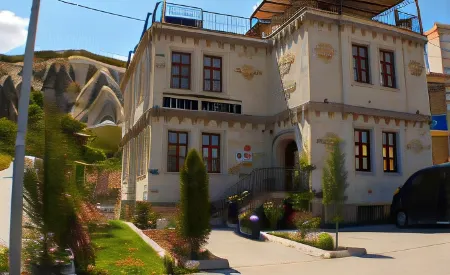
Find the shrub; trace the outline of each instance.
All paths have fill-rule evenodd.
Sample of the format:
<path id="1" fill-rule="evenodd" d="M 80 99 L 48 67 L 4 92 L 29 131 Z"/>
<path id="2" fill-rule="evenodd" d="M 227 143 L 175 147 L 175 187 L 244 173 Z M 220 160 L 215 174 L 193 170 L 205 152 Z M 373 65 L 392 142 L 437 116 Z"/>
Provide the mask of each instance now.
<path id="1" fill-rule="evenodd" d="M 84 155 L 84 160 L 89 163 L 93 163 L 106 160 L 106 155 L 103 150 L 96 148 L 95 148 L 88 146 L 84 146 L 85 150 Z"/>
<path id="2" fill-rule="evenodd" d="M 17 130 L 17 124 L 12 121 L 5 118 L 0 118 L 0 152 L 2 152 L 6 153 L 10 155 L 13 155 L 15 150 L 15 141 Z"/>
<path id="3" fill-rule="evenodd" d="M 30 105 L 32 105 L 34 104 L 38 106 L 42 109 L 43 109 L 43 104 L 44 99 L 43 97 L 43 93 L 39 91 L 32 91 L 30 95 Z"/>
<path id="4" fill-rule="evenodd" d="M 252 214 L 252 212 L 251 211 L 247 211 L 240 214 L 239 213 L 238 219 L 239 217 L 239 222 L 240 230 L 245 233 L 250 234 L 251 234 L 251 224 L 250 217 Z"/>
<path id="5" fill-rule="evenodd" d="M 174 274 L 174 269 L 175 265 L 171 257 L 165 255 L 163 259 L 164 268 L 165 272 L 164 274 Z"/>
<path id="6" fill-rule="evenodd" d="M 0 152 L 0 171 L 6 169 L 10 166 L 12 161 L 12 157 L 10 155 L 2 154 Z"/>
<path id="7" fill-rule="evenodd" d="M 136 202 L 135 215 L 133 222 L 139 229 L 152 229 L 156 228 L 156 224 L 158 217 L 158 215 L 153 211 L 152 210 L 151 204 L 149 202 L 139 201 L 140 202 Z"/>
<path id="8" fill-rule="evenodd" d="M 306 237 L 307 234 L 313 232 L 317 231 L 320 226 L 321 219 L 318 217 L 313 217 L 312 213 L 310 212 L 303 211 L 295 213 L 294 222 L 299 231 L 300 235 L 302 239 Z"/>
<path id="9" fill-rule="evenodd" d="M 72 134 L 77 133 L 81 131 L 86 128 L 86 125 L 83 123 L 73 118 L 70 114 L 67 114 L 63 116 L 61 120 L 61 125 L 62 129 L 65 133 Z"/>
<path id="10" fill-rule="evenodd" d="M 87 269 L 87 275 L 109 275 L 108 271 L 100 268 L 93 265 L 89 265 Z"/>
<path id="11" fill-rule="evenodd" d="M 1 247 L 0 245 L 0 272 L 8 272 L 9 270 L 9 259 L 8 254 L 9 252 L 7 248 L 5 247 Z"/>
<path id="12" fill-rule="evenodd" d="M 334 242 L 332 237 L 327 233 L 321 233 L 318 237 L 316 243 L 316 247 L 317 247 L 324 250 L 333 250 L 334 248 Z"/>
<path id="13" fill-rule="evenodd" d="M 263 208 L 264 206 L 264 212 L 270 223 L 270 224 L 271 229 L 277 229 L 277 225 L 283 214 L 284 208 L 283 210 L 283 205 L 279 204 L 275 204 L 272 202 L 265 202 Z"/>
<path id="14" fill-rule="evenodd" d="M 194 149 L 189 151 L 184 164 L 180 172 L 180 192 L 181 196 L 180 203 L 179 232 L 181 236 L 189 242 L 190 246 L 191 257 L 195 259 L 200 249 L 206 242 L 211 230 L 210 223 L 209 180 L 206 168 L 198 152 Z"/>

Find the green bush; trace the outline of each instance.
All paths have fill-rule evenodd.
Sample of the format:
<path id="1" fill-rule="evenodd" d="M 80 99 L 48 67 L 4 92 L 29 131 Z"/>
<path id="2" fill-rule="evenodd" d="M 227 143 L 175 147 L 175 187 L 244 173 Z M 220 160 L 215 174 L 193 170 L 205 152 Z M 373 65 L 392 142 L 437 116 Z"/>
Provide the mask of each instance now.
<path id="1" fill-rule="evenodd" d="M 44 99 L 43 97 L 43 93 L 39 91 L 32 91 L 30 95 L 30 105 L 36 104 L 38 106 L 42 109 L 43 109 L 43 103 Z"/>
<path id="2" fill-rule="evenodd" d="M 211 230 L 210 225 L 210 213 L 209 190 L 209 180 L 205 165 L 198 152 L 193 148 L 187 155 L 184 165 L 181 169 L 180 174 L 180 193 L 181 197 L 180 202 L 179 233 L 181 237 L 189 243 L 192 258 L 197 258 L 200 248 L 205 245 Z"/>
<path id="3" fill-rule="evenodd" d="M 332 237 L 327 233 L 321 233 L 318 237 L 317 241 L 316 242 L 316 247 L 317 247 L 324 250 L 333 250 L 334 248 L 334 241 Z"/>
<path id="4" fill-rule="evenodd" d="M 70 114 L 67 114 L 63 116 L 61 120 L 61 125 L 62 129 L 65 133 L 72 134 L 77 133 L 85 129 L 86 125 L 83 123 L 73 118 Z"/>
<path id="5" fill-rule="evenodd" d="M 283 205 L 281 204 L 276 204 L 273 202 L 268 202 L 264 203 L 264 211 L 265 215 L 269 221 L 271 229 L 276 230 L 277 228 L 278 221 L 280 220 L 283 215 L 284 211 Z"/>
<path id="6" fill-rule="evenodd" d="M 15 141 L 17 130 L 17 124 L 14 122 L 5 118 L 0 118 L 0 152 L 3 152 L 10 155 L 14 155 L 15 147 Z"/>
<path id="7" fill-rule="evenodd" d="M 8 254 L 9 252 L 7 248 L 5 247 L 1 247 L 0 245 L 0 272 L 8 272 L 9 270 L 9 259 Z"/>
<path id="8" fill-rule="evenodd" d="M 248 234 L 251 234 L 251 224 L 250 217 L 252 214 L 252 212 L 251 211 L 247 211 L 242 213 L 238 215 L 239 223 L 239 224 L 241 232 Z"/>
<path id="9" fill-rule="evenodd" d="M 84 155 L 84 161 L 86 161 L 88 163 L 93 163 L 103 161 L 107 160 L 106 159 L 106 155 L 103 150 L 96 148 L 95 148 L 88 146 L 84 146 L 85 150 Z"/>
<path id="10" fill-rule="evenodd" d="M 171 257 L 166 255 L 165 255 L 163 259 L 164 268 L 165 272 L 164 274 L 174 274 L 175 264 Z"/>
<path id="11" fill-rule="evenodd" d="M 294 218 L 294 222 L 299 231 L 301 238 L 305 238 L 308 233 L 315 232 L 319 229 L 321 221 L 322 220 L 318 217 L 314 217 L 311 212 L 302 211 L 300 212 L 296 212 Z"/>
<path id="12" fill-rule="evenodd" d="M 152 229 L 156 228 L 156 223 L 158 218 L 158 214 L 153 211 L 150 202 L 139 201 L 137 203 L 136 201 L 135 214 L 133 221 L 133 222 L 138 228 L 143 230 L 148 229 Z"/>

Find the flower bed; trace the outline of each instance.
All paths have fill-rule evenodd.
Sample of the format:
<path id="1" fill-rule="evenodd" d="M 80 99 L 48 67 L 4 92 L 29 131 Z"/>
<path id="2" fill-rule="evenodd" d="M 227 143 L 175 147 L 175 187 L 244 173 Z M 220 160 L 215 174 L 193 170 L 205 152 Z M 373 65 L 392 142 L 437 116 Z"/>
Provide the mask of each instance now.
<path id="1" fill-rule="evenodd" d="M 178 235 L 175 230 L 171 229 L 163 229 L 159 230 L 146 230 L 142 232 L 155 242 L 171 255 L 173 258 L 182 263 L 186 262 L 188 259 L 189 251 L 187 242 L 181 239 Z M 209 251 L 205 249 L 201 251 L 198 260 L 212 260 L 221 259 L 216 256 L 209 252 Z"/>
<path id="2" fill-rule="evenodd" d="M 324 250 L 330 251 L 334 250 L 334 242 L 332 237 L 327 233 L 313 233 L 307 234 L 303 239 L 299 232 L 269 232 L 268 234 L 278 237 L 286 239 L 300 243 L 314 247 Z"/>

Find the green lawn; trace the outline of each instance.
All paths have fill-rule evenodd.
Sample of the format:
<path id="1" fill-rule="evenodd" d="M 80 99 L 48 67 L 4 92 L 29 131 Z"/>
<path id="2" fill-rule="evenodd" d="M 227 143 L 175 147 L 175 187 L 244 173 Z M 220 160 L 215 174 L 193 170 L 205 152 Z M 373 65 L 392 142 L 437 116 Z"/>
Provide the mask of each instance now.
<path id="1" fill-rule="evenodd" d="M 92 239 L 96 247 L 96 267 L 107 270 L 111 274 L 143 274 L 147 275 L 154 274 L 163 274 L 164 269 L 162 260 L 151 247 L 144 242 L 141 238 L 124 223 L 120 221 L 110 221 L 108 226 L 92 229 L 91 233 Z"/>

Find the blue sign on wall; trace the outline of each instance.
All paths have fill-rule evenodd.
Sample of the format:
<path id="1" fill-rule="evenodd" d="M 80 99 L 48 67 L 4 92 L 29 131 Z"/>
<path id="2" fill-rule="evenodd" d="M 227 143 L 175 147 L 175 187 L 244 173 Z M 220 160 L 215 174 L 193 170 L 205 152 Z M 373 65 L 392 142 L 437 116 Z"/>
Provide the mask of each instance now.
<path id="1" fill-rule="evenodd" d="M 170 17 L 183 18 L 197 20 L 202 20 L 202 10 L 197 8 L 182 6 L 167 3 L 166 6 L 166 12 L 165 16 Z"/>
<path id="2" fill-rule="evenodd" d="M 448 131 L 447 121 L 446 116 L 446 114 L 442 114 L 444 115 L 433 115 L 432 118 L 431 130 L 442 131 Z"/>

